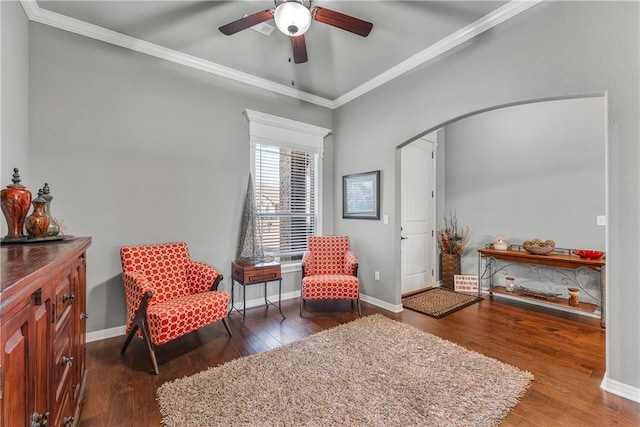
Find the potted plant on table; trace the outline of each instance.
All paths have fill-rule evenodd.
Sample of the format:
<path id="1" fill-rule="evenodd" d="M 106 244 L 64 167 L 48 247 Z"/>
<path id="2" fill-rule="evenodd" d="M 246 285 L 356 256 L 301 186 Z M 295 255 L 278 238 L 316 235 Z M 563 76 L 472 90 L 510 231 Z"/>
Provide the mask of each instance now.
<path id="1" fill-rule="evenodd" d="M 469 241 L 469 226 L 459 227 L 456 212 L 451 212 L 448 219 L 445 215 L 444 220 L 445 228 L 437 231 L 437 237 L 441 249 L 442 263 L 442 283 L 444 288 L 454 289 L 454 276 L 461 273 L 461 260 L 460 256 L 466 248 Z"/>

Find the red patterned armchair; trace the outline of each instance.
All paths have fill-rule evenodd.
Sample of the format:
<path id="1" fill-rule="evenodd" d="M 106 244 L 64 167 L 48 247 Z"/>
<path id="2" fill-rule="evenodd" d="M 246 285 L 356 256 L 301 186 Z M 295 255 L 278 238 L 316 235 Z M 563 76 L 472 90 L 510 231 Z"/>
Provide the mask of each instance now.
<path id="1" fill-rule="evenodd" d="M 358 261 L 354 253 L 349 250 L 349 236 L 309 236 L 307 240 L 307 250 L 303 256 L 302 263 L 302 279 L 300 305 L 300 317 L 303 313 L 303 306 L 308 299 L 351 299 L 356 301 L 359 315 L 361 316 L 359 293 L 359 281 L 357 277 Z"/>
<path id="2" fill-rule="evenodd" d="M 127 313 L 127 336 L 120 354 L 124 354 L 134 335 L 144 339 L 151 359 L 154 374 L 159 374 L 154 348 L 218 320 L 222 320 L 229 336 L 233 337 L 226 319 L 229 303 L 228 292 L 216 290 L 223 276 L 207 264 L 191 261 L 186 242 L 153 245 L 121 247 L 121 256 Z"/>

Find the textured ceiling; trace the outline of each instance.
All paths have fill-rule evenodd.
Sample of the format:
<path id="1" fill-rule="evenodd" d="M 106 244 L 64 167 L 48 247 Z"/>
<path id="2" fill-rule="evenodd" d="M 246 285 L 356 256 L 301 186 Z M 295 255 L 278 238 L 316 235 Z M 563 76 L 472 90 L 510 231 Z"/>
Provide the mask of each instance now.
<path id="1" fill-rule="evenodd" d="M 289 61 L 291 51 L 289 39 L 276 29 L 268 36 L 248 29 L 228 37 L 219 32 L 217 28 L 245 15 L 274 7 L 273 1 L 38 1 L 38 6 L 42 9 L 82 21 L 180 52 L 279 84 L 330 100 L 334 100 L 373 79 L 494 11 L 507 2 L 483 1 L 312 1 L 312 6 L 321 6 L 374 23 L 370 36 L 364 38 L 319 22 L 313 22 L 305 37 L 309 59 L 308 63 L 296 64 Z"/>

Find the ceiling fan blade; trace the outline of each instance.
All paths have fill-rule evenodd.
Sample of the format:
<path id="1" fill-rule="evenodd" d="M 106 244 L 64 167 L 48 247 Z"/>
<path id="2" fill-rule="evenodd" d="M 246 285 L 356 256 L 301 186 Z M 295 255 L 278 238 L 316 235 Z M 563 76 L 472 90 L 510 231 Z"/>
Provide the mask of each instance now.
<path id="1" fill-rule="evenodd" d="M 299 36 L 290 36 L 293 51 L 294 63 L 298 64 L 307 62 L 308 60 L 305 38 L 303 34 Z"/>
<path id="2" fill-rule="evenodd" d="M 266 21 L 273 19 L 273 10 L 265 10 L 251 15 L 249 15 L 240 19 L 220 27 L 218 28 L 223 34 L 227 35 L 231 35 L 248 28 Z"/>
<path id="3" fill-rule="evenodd" d="M 331 10 L 319 7 L 315 7 L 312 11 L 312 15 L 315 20 L 353 33 L 365 37 L 369 34 L 373 26 L 372 23 Z"/>

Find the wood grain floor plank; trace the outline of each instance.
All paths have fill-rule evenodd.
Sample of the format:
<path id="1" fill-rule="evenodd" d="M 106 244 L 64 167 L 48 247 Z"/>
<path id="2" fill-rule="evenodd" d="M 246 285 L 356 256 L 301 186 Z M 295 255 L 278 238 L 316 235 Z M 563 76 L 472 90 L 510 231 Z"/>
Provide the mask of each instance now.
<path id="1" fill-rule="evenodd" d="M 409 310 L 393 313 L 362 302 L 363 316 L 379 313 L 486 355 L 532 372 L 535 378 L 531 388 L 504 421 L 503 426 L 533 427 L 566 426 L 640 426 L 640 404 L 603 391 L 599 388 L 605 371 L 605 332 L 599 326 L 598 320 L 524 304 L 520 302 L 488 298 L 438 320 Z M 303 317 L 299 317 L 299 299 L 282 302 L 284 321 L 275 307 L 248 309 L 244 332 L 240 330 L 241 318 L 235 313 L 230 320 L 234 338 L 230 339 L 220 321 L 156 349 L 160 371 L 159 375 L 150 374 L 150 363 L 143 342 L 134 340 L 124 356 L 119 354 L 124 337 L 118 337 L 87 344 L 88 383 L 80 423 L 82 427 L 160 426 L 161 418 L 155 398 L 156 389 L 164 382 L 195 373 L 240 357 L 272 349 L 358 318 L 357 310 L 347 301 L 331 302 L 307 302 Z"/>

